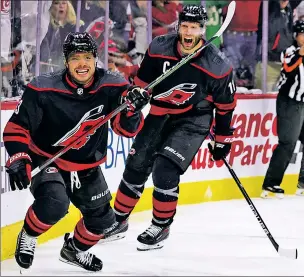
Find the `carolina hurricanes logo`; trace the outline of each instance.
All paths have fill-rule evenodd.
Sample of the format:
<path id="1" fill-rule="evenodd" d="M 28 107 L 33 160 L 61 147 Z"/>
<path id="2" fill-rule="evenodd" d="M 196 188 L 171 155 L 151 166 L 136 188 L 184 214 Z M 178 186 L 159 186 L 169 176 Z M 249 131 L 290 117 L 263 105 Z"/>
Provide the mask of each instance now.
<path id="1" fill-rule="evenodd" d="M 48 173 L 57 173 L 58 171 L 58 169 L 54 167 L 49 167 L 45 169 L 45 172 Z"/>
<path id="2" fill-rule="evenodd" d="M 94 135 L 96 131 L 99 128 L 94 128 L 94 130 L 87 131 L 95 125 L 102 119 L 106 116 L 102 115 L 101 114 L 104 106 L 100 104 L 100 106 L 94 108 L 86 113 L 81 119 L 76 126 L 55 143 L 53 146 L 67 146 L 85 133 L 87 133 L 87 135 L 83 137 L 80 141 L 73 146 L 72 149 L 77 149 L 77 150 L 84 146 L 88 141 L 92 135 Z"/>
<path id="3" fill-rule="evenodd" d="M 186 103 L 195 93 L 196 92 L 192 90 L 197 86 L 197 84 L 185 83 L 178 85 L 163 93 L 153 97 L 155 98 L 153 99 L 166 102 L 177 105 L 181 105 Z"/>

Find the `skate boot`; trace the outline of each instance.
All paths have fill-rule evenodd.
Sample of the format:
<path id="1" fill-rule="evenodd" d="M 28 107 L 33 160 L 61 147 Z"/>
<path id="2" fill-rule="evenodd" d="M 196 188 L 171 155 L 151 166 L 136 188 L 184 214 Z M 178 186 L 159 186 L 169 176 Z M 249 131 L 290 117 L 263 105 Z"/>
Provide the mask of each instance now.
<path id="1" fill-rule="evenodd" d="M 302 184 L 298 184 L 297 186 L 296 195 L 299 196 L 304 196 L 304 185 Z"/>
<path id="2" fill-rule="evenodd" d="M 115 222 L 112 227 L 109 228 L 105 230 L 104 235 L 105 236 L 101 239 L 100 239 L 99 243 L 103 243 L 117 240 L 122 239 L 124 238 L 128 229 L 128 220 L 124 220 L 123 222 Z"/>
<path id="3" fill-rule="evenodd" d="M 261 198 L 267 199 L 268 197 L 269 199 L 270 193 L 276 194 L 275 195 L 276 197 L 280 199 L 284 198 L 284 190 L 279 186 L 266 186 L 264 187 L 263 185 L 263 190 L 261 194 Z"/>
<path id="4" fill-rule="evenodd" d="M 70 233 L 66 233 L 64 237 L 65 242 L 61 250 L 59 260 L 63 262 L 83 268 L 89 271 L 99 271 L 102 269 L 103 265 L 102 261 L 93 254 L 90 253 L 86 251 L 82 251 L 78 250 L 75 246 L 72 238 L 69 238 Z"/>
<path id="5" fill-rule="evenodd" d="M 17 241 L 15 256 L 16 261 L 21 268 L 24 269 L 29 269 L 33 262 L 35 249 L 37 242 L 37 237 L 33 237 L 28 235 L 25 231 L 26 230 L 22 229 L 18 236 Z"/>
<path id="6" fill-rule="evenodd" d="M 153 224 L 151 224 L 146 231 L 139 235 L 137 239 L 138 243 L 137 250 L 140 251 L 145 251 L 155 249 L 159 249 L 163 247 L 164 245 L 164 240 L 168 239 L 170 228 L 169 226 L 165 227 L 160 227 Z"/>

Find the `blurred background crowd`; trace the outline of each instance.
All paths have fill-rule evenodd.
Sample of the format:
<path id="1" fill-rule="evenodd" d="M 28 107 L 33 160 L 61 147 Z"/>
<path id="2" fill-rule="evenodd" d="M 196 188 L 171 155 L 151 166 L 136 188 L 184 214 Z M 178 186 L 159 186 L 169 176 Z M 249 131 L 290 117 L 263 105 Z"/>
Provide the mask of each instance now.
<path id="1" fill-rule="evenodd" d="M 155 36 L 174 32 L 179 12 L 185 4 L 202 4 L 206 7 L 208 14 L 208 21 L 205 32 L 206 39 L 210 38 L 220 27 L 224 19 L 229 1 L 205 0 L 118 0 L 32 0 L 1 0 L 1 70 L 2 76 L 1 99 L 21 96 L 25 85 L 36 75 L 55 71 L 64 67 L 62 53 L 62 45 L 65 38 L 68 33 L 76 30 L 89 32 L 96 40 L 98 44 L 99 65 L 114 71 L 118 71 L 131 82 L 136 74 L 140 62 L 150 42 Z M 295 20 L 304 18 L 304 1 L 272 0 L 267 1 L 255 0 L 242 0 L 237 2 L 234 18 L 223 36 L 213 43 L 223 51 L 233 64 L 238 92 L 249 93 L 267 93 L 276 91 L 276 84 L 281 70 L 280 53 L 293 43 L 292 25 Z"/>

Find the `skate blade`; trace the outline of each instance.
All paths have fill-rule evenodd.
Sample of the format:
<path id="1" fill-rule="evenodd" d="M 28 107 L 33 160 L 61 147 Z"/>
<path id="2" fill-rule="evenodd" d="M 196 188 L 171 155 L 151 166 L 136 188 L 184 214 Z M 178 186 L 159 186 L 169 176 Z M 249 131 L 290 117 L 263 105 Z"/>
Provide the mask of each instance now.
<path id="1" fill-rule="evenodd" d="M 60 255 L 59 260 L 60 261 L 70 265 L 75 266 L 79 268 L 80 268 L 86 272 L 90 273 L 91 272 L 97 272 L 102 270 L 102 267 L 101 269 L 96 271 L 92 270 L 93 271 L 84 268 L 76 263 L 70 261 L 64 258 L 63 259 Z"/>
<path id="2" fill-rule="evenodd" d="M 60 261 L 70 265 L 75 266 L 82 269 L 88 271 L 79 265 L 75 263 L 71 262 L 68 260 L 61 257 L 59 257 L 59 259 Z"/>
<path id="3" fill-rule="evenodd" d="M 137 250 L 140 251 L 146 251 L 159 249 L 163 248 L 164 244 L 164 241 L 162 241 L 154 245 L 149 245 L 138 242 L 137 243 Z"/>
<path id="4" fill-rule="evenodd" d="M 31 269 L 29 268 L 23 268 L 19 266 L 19 274 L 22 275 L 26 275 L 24 276 L 28 275 L 31 275 Z"/>
<path id="5" fill-rule="evenodd" d="M 296 194 L 298 196 L 304 196 L 304 189 L 297 189 Z"/>
<path id="6" fill-rule="evenodd" d="M 122 239 L 126 237 L 126 232 L 122 232 L 124 233 L 120 233 L 116 235 L 114 235 L 108 238 L 102 239 L 99 240 L 98 244 L 102 244 L 118 240 Z"/>
<path id="7" fill-rule="evenodd" d="M 272 196 L 274 196 L 279 199 L 283 199 L 284 197 L 284 193 L 274 193 L 264 190 L 263 190 L 260 196 L 261 198 L 266 199 L 270 199 L 274 197 Z"/>

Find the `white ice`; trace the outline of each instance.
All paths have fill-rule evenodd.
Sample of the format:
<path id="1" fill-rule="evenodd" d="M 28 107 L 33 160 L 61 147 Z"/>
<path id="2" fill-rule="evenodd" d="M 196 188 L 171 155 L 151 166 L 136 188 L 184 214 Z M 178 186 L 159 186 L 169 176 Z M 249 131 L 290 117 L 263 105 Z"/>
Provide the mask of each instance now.
<path id="1" fill-rule="evenodd" d="M 165 276 L 174 275 L 227 276 L 231 275 L 254 276 L 304 276 L 304 197 L 286 197 L 282 200 L 274 199 L 265 200 L 259 199 L 252 199 L 273 236 L 282 248 L 298 248 L 299 254 L 298 260 L 291 260 L 279 256 L 266 236 L 245 200 L 234 200 L 182 206 L 178 206 L 176 220 L 172 226 L 170 236 L 163 249 L 139 253 L 136 249 L 136 236 L 149 226 L 151 218 L 151 211 L 134 214 L 130 220 L 130 226 L 127 237 L 123 240 L 95 246 L 92 250 L 97 256 L 103 260 L 104 266 L 102 271 L 97 273 L 90 273 L 90 275 L 109 276 Z M 51 276 L 60 275 L 86 275 L 89 274 L 80 268 L 63 263 L 58 260 L 59 252 L 63 243 L 63 239 L 59 238 L 37 247 L 33 266 L 25 275 L 47 275 Z M 18 275 L 20 271 L 12 258 L 1 263 L 1 275 Z"/>

